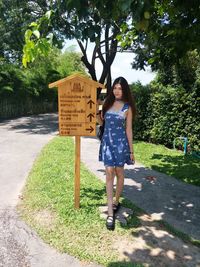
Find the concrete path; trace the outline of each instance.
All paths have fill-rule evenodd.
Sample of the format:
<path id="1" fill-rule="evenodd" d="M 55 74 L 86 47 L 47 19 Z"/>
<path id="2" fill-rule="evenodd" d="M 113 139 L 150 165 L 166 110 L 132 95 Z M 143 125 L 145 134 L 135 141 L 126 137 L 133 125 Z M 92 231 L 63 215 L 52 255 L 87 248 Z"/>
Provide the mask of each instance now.
<path id="1" fill-rule="evenodd" d="M 19 219 L 15 209 L 20 192 L 25 183 L 26 179 L 35 159 L 45 144 L 58 133 L 57 115 L 53 114 L 47 114 L 45 115 L 33 116 L 7 121 L 0 123 L 0 267 L 33 267 L 66 267 L 70 266 L 77 267 L 98 267 L 94 264 L 86 264 L 66 254 L 61 254 L 42 242 L 34 231 L 29 228 L 26 224 Z M 158 172 L 152 171 L 139 164 L 132 166 L 126 166 L 125 178 L 124 196 L 153 216 L 158 219 L 163 219 L 175 227 L 195 238 L 200 240 L 200 188 L 182 183 L 173 178 Z M 81 157 L 86 166 L 100 178 L 105 182 L 105 175 L 103 163 L 98 162 L 98 157 L 99 141 L 95 138 L 81 137 Z M 157 178 L 151 180 L 151 176 Z"/>
<path id="2" fill-rule="evenodd" d="M 16 212 L 15 207 L 17 203 L 19 194 L 25 183 L 26 179 L 35 159 L 40 152 L 43 146 L 52 138 L 57 134 L 58 126 L 57 122 L 58 120 L 57 115 L 53 114 L 47 114 L 43 115 L 33 116 L 0 122 L 0 267 L 69 267 L 67 266 L 79 267 L 83 266 L 88 267 L 98 267 L 94 264 L 88 264 L 80 262 L 76 259 L 66 254 L 61 254 L 47 245 L 38 237 L 36 233 L 32 230 L 23 222 L 19 218 Z"/>
<path id="3" fill-rule="evenodd" d="M 151 215 L 156 219 L 163 219 L 171 225 L 194 238 L 200 240 L 200 187 L 193 186 L 179 181 L 174 178 L 158 172 L 146 168 L 140 164 L 136 163 L 134 166 L 126 165 L 125 169 L 125 179 L 124 196 Z M 98 161 L 99 139 L 88 137 L 81 137 L 81 156 L 82 160 L 89 169 L 104 181 L 105 181 L 105 173 L 103 163 Z"/>

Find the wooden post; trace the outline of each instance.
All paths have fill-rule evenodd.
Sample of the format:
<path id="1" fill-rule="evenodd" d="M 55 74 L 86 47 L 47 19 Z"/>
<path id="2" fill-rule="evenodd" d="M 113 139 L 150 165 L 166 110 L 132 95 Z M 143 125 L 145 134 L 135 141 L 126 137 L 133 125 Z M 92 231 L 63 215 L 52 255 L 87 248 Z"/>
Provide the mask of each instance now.
<path id="1" fill-rule="evenodd" d="M 75 74 L 59 80 L 50 84 L 49 83 L 49 88 L 58 87 L 58 99 L 59 121 L 59 136 L 75 136 L 75 166 L 74 189 L 74 205 L 77 210 L 80 206 L 80 136 L 96 136 L 96 92 L 97 88 L 106 88 L 103 84 L 97 82 L 83 76 L 79 74 Z"/>
<path id="2" fill-rule="evenodd" d="M 75 136 L 75 189 L 74 193 L 75 197 L 75 208 L 78 209 L 79 209 L 80 205 L 80 136 Z"/>

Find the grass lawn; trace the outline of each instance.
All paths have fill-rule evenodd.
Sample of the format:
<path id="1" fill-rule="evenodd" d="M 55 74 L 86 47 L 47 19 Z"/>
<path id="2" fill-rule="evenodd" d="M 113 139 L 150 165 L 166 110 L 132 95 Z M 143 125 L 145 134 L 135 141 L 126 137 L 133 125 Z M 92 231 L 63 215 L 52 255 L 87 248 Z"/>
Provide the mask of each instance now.
<path id="1" fill-rule="evenodd" d="M 200 159 L 192 157 L 191 155 L 184 156 L 183 152 L 166 148 L 165 146 L 148 143 L 139 141 L 134 141 L 134 147 L 136 159 L 147 167 L 175 177 L 187 183 L 195 185 L 200 186 Z"/>
<path id="2" fill-rule="evenodd" d="M 105 184 L 99 180 L 81 164 L 81 209 L 77 210 L 74 209 L 74 144 L 72 138 L 66 137 L 56 137 L 50 143 L 45 146 L 40 155 L 35 162 L 23 192 L 23 199 L 19 204 L 18 208 L 22 217 L 41 237 L 47 243 L 54 247 L 61 252 L 65 252 L 87 262 L 93 261 L 108 267 L 142 267 L 141 261 L 131 262 L 129 258 L 124 256 L 124 239 L 126 242 L 126 247 L 138 242 L 137 238 L 142 222 L 143 211 L 139 209 L 126 199 L 122 199 L 123 206 L 133 209 L 134 212 L 131 218 L 129 218 L 127 226 L 122 226 L 117 222 L 115 231 L 108 231 L 105 226 L 105 220 L 100 218 L 99 213 L 99 206 L 105 205 L 106 201 L 106 195 Z M 154 165 L 160 171 L 166 170 L 166 173 L 174 175 L 173 168 L 173 157 L 179 164 L 176 168 L 176 173 L 180 173 L 180 179 L 186 179 L 182 170 L 182 163 L 185 162 L 184 168 L 189 167 L 190 161 L 197 171 L 199 164 L 196 160 L 186 159 L 179 152 L 166 150 L 161 146 L 157 146 L 140 142 L 136 142 L 134 147 L 136 154 L 136 158 L 147 166 L 154 168 Z M 150 243 L 149 232 L 141 231 L 138 238 L 143 234 L 143 239 L 147 238 L 144 249 L 138 250 L 134 257 L 134 261 L 141 251 L 149 251 L 158 245 L 155 241 L 155 237 L 152 239 L 154 243 Z M 190 177 L 188 173 L 187 175 L 190 182 L 194 178 L 195 170 Z M 119 253 L 119 247 L 120 243 L 122 254 Z M 170 159 L 168 164 L 165 159 Z M 163 258 L 161 252 L 161 259 Z"/>
<path id="3" fill-rule="evenodd" d="M 31 225 L 45 241 L 60 251 L 68 253 L 86 261 L 93 261 L 111 267 L 116 267 L 120 266 L 129 267 L 141 267 L 141 264 L 119 261 L 119 253 L 112 244 L 118 243 L 121 237 L 129 236 L 130 232 L 134 232 L 134 226 L 136 230 L 140 223 L 138 218 L 140 211 L 132 204 L 123 199 L 123 206 L 134 208 L 134 215 L 130 219 L 127 227 L 120 227 L 116 225 L 116 231 L 108 231 L 105 226 L 105 220 L 100 218 L 99 213 L 99 206 L 105 205 L 106 201 L 105 188 L 105 184 L 99 180 L 81 164 L 81 209 L 77 210 L 74 209 L 74 148 L 73 139 L 66 137 L 56 137 L 44 148 L 36 161 L 28 178 L 23 194 L 23 200 L 18 207 L 22 215 L 23 219 Z"/>

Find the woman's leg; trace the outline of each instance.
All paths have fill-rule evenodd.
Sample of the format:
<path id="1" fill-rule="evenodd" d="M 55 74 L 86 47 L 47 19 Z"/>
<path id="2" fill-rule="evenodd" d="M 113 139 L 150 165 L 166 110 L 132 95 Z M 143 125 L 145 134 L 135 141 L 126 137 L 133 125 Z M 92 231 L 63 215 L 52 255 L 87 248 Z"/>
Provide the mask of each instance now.
<path id="1" fill-rule="evenodd" d="M 113 185 L 115 173 L 115 171 L 114 167 L 106 167 L 106 187 L 107 197 L 108 213 L 109 216 L 113 216 Z"/>
<path id="2" fill-rule="evenodd" d="M 119 202 L 120 197 L 123 190 L 124 182 L 124 167 L 117 167 L 115 168 L 117 179 L 116 189 L 115 198 L 115 204 L 118 204 Z"/>

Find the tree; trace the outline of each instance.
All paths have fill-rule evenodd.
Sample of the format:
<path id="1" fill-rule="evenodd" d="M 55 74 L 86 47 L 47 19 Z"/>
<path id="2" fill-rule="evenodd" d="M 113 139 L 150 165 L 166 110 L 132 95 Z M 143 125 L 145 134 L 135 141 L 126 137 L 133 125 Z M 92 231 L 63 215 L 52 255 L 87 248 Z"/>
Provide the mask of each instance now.
<path id="1" fill-rule="evenodd" d="M 24 36 L 25 32 L 30 24 L 41 17 L 51 8 L 50 1 L 45 1 L 39 0 L 41 1 L 12 0 L 6 1 L 8 0 L 0 0 L 0 34 L 1 38 L 0 47 L 0 58 L 8 62 L 21 64 L 22 54 L 23 54 Z M 49 26 L 47 30 L 47 28 L 44 22 L 43 27 L 43 33 L 47 34 L 47 31 L 53 31 Z M 58 38 L 57 33 L 53 32 L 56 37 Z"/>
<path id="2" fill-rule="evenodd" d="M 69 76 L 71 74 L 76 72 L 77 73 L 81 73 L 85 75 L 86 75 L 86 70 L 84 65 L 82 61 L 81 60 L 81 53 L 76 52 L 74 46 L 70 46 L 62 53 L 58 54 L 57 61 L 57 69 L 58 71 L 61 75 L 63 77 Z"/>
<path id="3" fill-rule="evenodd" d="M 27 40 L 38 38 L 38 51 L 45 53 L 48 49 L 48 42 L 41 41 L 42 37 L 48 36 L 50 42 L 52 36 L 48 35 L 51 31 L 53 34 L 53 43 L 60 47 L 64 39 L 76 38 L 83 54 L 82 60 L 86 66 L 92 78 L 96 81 L 95 62 L 98 57 L 103 65 L 103 70 L 99 81 L 103 83 L 106 79 L 109 85 L 111 78 L 110 69 L 113 62 L 117 51 L 129 51 L 136 54 L 133 64 L 133 68 L 145 69 L 146 65 L 151 65 L 152 70 L 162 69 L 165 71 L 169 70 L 169 66 L 179 63 L 179 59 L 185 56 L 188 50 L 199 49 L 200 41 L 199 31 L 200 27 L 199 21 L 200 17 L 198 10 L 199 6 L 198 1 L 186 1 L 174 0 L 170 1 L 146 0 L 142 1 L 132 0 L 82 0 L 70 1 L 72 0 L 32 1 L 2 0 L 0 7 L 1 16 L 0 31 L 2 34 L 4 42 L 0 46 L 0 53 L 8 57 L 18 51 L 20 57 L 19 49 L 22 45 L 22 37 L 25 27 L 32 22 L 37 21 L 37 23 L 32 23 L 30 28 L 33 34 L 29 31 L 26 37 Z M 94 43 L 93 55 L 91 61 L 88 58 L 87 45 L 89 40 Z M 34 59 L 36 55 L 32 48 L 28 61 Z M 23 31 L 17 32 L 19 28 Z"/>
<path id="4" fill-rule="evenodd" d="M 137 21 L 135 18 L 135 11 L 132 12 L 131 20 L 122 28 L 119 38 L 121 46 L 125 48 L 129 48 L 136 56 L 133 63 L 133 67 L 137 69 L 145 69 L 146 65 L 151 65 L 153 71 L 161 69 L 167 72 L 171 66 L 175 65 L 177 69 L 180 65 L 179 60 L 187 56 L 187 52 L 196 49 L 199 51 L 200 47 L 200 25 L 199 21 L 200 17 L 199 8 L 199 2 L 194 0 L 190 1 L 173 0 L 169 1 L 165 0 L 163 1 L 151 0 L 145 1 L 144 5 L 139 15 L 140 17 Z"/>
<path id="5" fill-rule="evenodd" d="M 56 31 L 60 33 L 60 35 L 66 38 L 76 38 L 83 55 L 82 60 L 91 76 L 93 80 L 97 80 L 95 67 L 95 63 L 98 58 L 102 64 L 103 68 L 99 82 L 104 83 L 106 79 L 108 90 L 111 86 L 111 66 L 117 53 L 118 45 L 117 35 L 120 31 L 120 26 L 127 18 L 125 10 L 120 10 L 116 4 L 116 1 L 111 1 L 55 1 L 56 5 L 51 7 L 53 11 L 51 18 L 48 23 L 50 23 L 52 28 Z M 40 48 L 42 46 L 40 32 L 42 28 L 39 21 L 37 24 L 32 24 L 26 35 L 26 44 L 24 50 L 25 51 L 24 64 L 34 59 L 37 52 L 35 54 L 35 47 L 38 48 L 38 53 L 43 52 Z M 87 50 L 89 41 L 94 42 L 94 47 L 91 62 L 89 60 Z M 35 46 L 34 45 L 34 37 L 36 40 Z M 48 45 L 46 45 L 46 50 L 48 50 Z M 114 13 L 115 15 L 115 19 L 113 19 Z"/>
<path id="6" fill-rule="evenodd" d="M 0 118 L 7 118 L 15 116 L 20 116 L 28 114 L 35 114 L 53 111 L 57 111 L 57 89 L 53 90 L 54 89 L 49 90 L 48 84 L 54 81 L 62 78 L 66 75 L 70 75 L 74 73 L 78 70 L 86 76 L 86 72 L 82 62 L 80 54 L 75 52 L 71 49 L 70 49 L 63 53 L 58 49 L 53 49 L 47 56 L 36 59 L 27 69 L 20 68 L 18 64 L 8 63 L 0 64 Z"/>
<path id="7" fill-rule="evenodd" d="M 104 83 L 106 79 L 108 90 L 111 85 L 111 66 L 118 50 L 122 51 L 118 45 L 118 35 L 125 24 L 129 19 L 130 7 L 135 10 L 135 13 L 139 12 L 144 3 L 138 4 L 138 1 L 126 1 L 128 0 L 108 1 L 97 0 L 89 1 L 69 1 L 64 0 L 60 1 L 22 1 L 12 0 L 9 2 L 2 0 L 1 12 L 3 20 L 3 29 L 6 36 L 6 26 L 10 33 L 1 50 L 3 55 L 11 58 L 18 59 L 21 57 L 20 49 L 22 44 L 22 37 L 24 32 L 24 28 L 29 24 L 31 28 L 25 33 L 26 44 L 24 54 L 28 55 L 23 60 L 24 64 L 35 59 L 38 54 L 47 54 L 49 50 L 51 41 L 55 44 L 61 46 L 63 40 L 67 38 L 76 38 L 83 55 L 82 60 L 94 80 L 97 80 L 95 68 L 95 63 L 98 58 L 102 64 L 103 68 L 99 82 Z M 87 45 L 89 40 L 94 43 L 94 48 L 91 62 L 88 58 Z M 15 40 L 11 42 L 11 36 L 18 36 L 19 40 Z M 21 32 L 16 32 L 14 28 L 21 29 Z M 53 40 L 51 35 L 47 35 L 53 31 Z"/>
<path id="8" fill-rule="evenodd" d="M 194 89 L 194 85 L 196 82 L 199 76 L 200 62 L 200 58 L 199 54 L 196 49 L 192 51 L 188 51 L 182 58 L 180 58 L 176 64 L 167 69 L 160 69 L 158 72 L 157 78 L 157 82 L 161 83 L 164 85 L 172 85 L 176 87 L 182 86 L 187 90 L 185 91 L 190 91 Z"/>
<path id="9" fill-rule="evenodd" d="M 81 61 L 81 57 L 80 53 L 74 52 L 72 46 L 63 52 L 56 48 L 52 49 L 48 56 L 44 56 L 37 59 L 30 64 L 29 68 L 25 69 L 20 68 L 17 64 L 9 63 L 5 63 L 2 65 L 0 65 L 0 94 L 2 99 L 3 94 L 5 97 L 9 96 L 20 97 L 27 94 L 33 96 L 38 97 L 46 95 L 51 94 L 49 89 L 48 84 L 54 81 L 77 72 L 79 72 L 86 75 L 86 71 Z"/>

